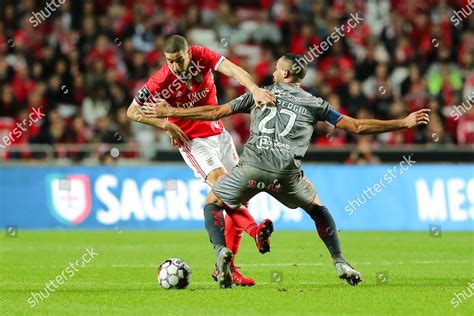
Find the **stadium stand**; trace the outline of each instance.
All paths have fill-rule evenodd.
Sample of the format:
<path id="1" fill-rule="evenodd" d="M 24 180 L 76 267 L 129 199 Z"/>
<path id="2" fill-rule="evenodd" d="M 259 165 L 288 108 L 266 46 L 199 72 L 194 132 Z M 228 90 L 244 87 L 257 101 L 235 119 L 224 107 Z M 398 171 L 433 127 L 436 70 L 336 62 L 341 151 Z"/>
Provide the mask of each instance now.
<path id="1" fill-rule="evenodd" d="M 312 62 L 303 87 L 326 99 L 339 111 L 360 118 L 399 118 L 418 108 L 432 108 L 432 120 L 428 127 L 373 136 L 354 137 L 321 124 L 314 132 L 311 148 L 328 153 L 342 151 L 346 163 L 377 163 L 385 158 L 371 152 L 375 148 L 404 148 L 414 144 L 425 153 L 442 148 L 449 148 L 455 152 L 472 151 L 474 139 L 474 14 L 465 14 L 469 6 L 468 0 L 387 1 L 301 0 L 222 1 L 212 0 L 114 0 L 56 1 L 52 11 L 39 0 L 3 0 L 0 13 L 0 139 L 8 138 L 0 152 L 3 160 L 31 159 L 36 160 L 61 159 L 73 161 L 110 161 L 108 154 L 111 148 L 120 148 L 120 158 L 160 159 L 160 153 L 172 149 L 166 133 L 138 124 L 133 124 L 127 119 L 126 110 L 136 92 L 150 75 L 166 63 L 161 50 L 165 37 L 171 34 L 182 34 L 192 43 L 204 45 L 222 54 L 251 73 L 260 85 L 271 84 L 274 65 L 278 56 L 286 52 L 305 54 L 313 47 L 322 47 L 329 42 L 329 48 Z M 236 116 L 224 121 L 238 147 L 248 138 L 248 117 Z M 223 103 L 245 92 L 237 83 L 220 75 L 216 75 L 219 102 Z M 344 24 L 356 13 L 365 18 L 337 41 L 329 41 L 335 28 Z M 16 133 L 11 132 L 25 119 L 32 124 Z"/>

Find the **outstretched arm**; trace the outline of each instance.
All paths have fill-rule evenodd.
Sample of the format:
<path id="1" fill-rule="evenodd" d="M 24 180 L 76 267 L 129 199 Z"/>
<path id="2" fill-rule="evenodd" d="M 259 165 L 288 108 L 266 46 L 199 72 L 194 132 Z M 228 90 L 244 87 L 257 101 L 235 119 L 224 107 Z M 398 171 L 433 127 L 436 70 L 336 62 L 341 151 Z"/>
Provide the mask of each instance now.
<path id="1" fill-rule="evenodd" d="M 139 105 L 134 101 L 133 100 L 127 111 L 127 117 L 132 120 L 137 122 L 155 127 L 163 129 L 166 129 L 167 121 L 163 119 L 155 117 L 146 117 L 139 108 Z"/>
<path id="2" fill-rule="evenodd" d="M 159 118 L 171 116 L 176 118 L 185 119 L 205 121 L 215 121 L 221 118 L 232 115 L 233 112 L 229 103 L 217 106 L 202 106 L 190 108 L 177 108 L 171 107 L 165 100 L 161 100 L 157 103 L 145 103 L 143 111 L 147 118 Z"/>
<path id="3" fill-rule="evenodd" d="M 275 105 L 276 97 L 270 92 L 264 89 L 257 86 L 248 72 L 226 59 L 218 66 L 217 71 L 225 75 L 234 79 L 249 90 L 253 96 L 256 105 L 259 106 L 265 104 L 267 104 L 271 106 Z"/>
<path id="4" fill-rule="evenodd" d="M 190 140 L 187 135 L 175 124 L 163 119 L 155 117 L 148 117 L 139 109 L 139 105 L 133 100 L 127 111 L 127 117 L 130 119 L 140 123 L 156 127 L 162 129 L 166 130 L 168 134 L 172 139 L 174 144 L 180 145 L 185 143 Z"/>
<path id="5" fill-rule="evenodd" d="M 411 128 L 422 124 L 427 125 L 431 119 L 429 117 L 430 109 L 422 109 L 411 113 L 406 117 L 402 119 L 387 120 L 365 119 L 355 119 L 348 116 L 344 116 L 336 123 L 336 127 L 355 134 L 378 134 L 398 130 Z"/>

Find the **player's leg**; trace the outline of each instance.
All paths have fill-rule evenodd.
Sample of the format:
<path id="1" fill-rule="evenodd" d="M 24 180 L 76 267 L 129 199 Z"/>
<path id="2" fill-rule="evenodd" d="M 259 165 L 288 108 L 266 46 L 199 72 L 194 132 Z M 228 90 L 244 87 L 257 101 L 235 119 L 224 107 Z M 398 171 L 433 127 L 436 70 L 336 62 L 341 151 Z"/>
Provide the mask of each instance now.
<path id="1" fill-rule="evenodd" d="M 228 217 L 232 219 L 237 226 L 242 222 L 238 219 L 242 213 L 238 207 L 228 207 L 221 199 L 217 197 L 212 189 L 205 202 L 204 214 L 206 230 L 208 231 L 211 243 L 212 243 L 217 254 L 219 252 L 223 245 L 228 247 L 228 243 L 226 240 L 226 236 L 224 226 L 224 216 L 223 212 L 225 208 L 228 213 Z M 259 230 L 262 225 L 258 226 L 255 224 L 255 228 L 256 232 L 253 234 L 256 236 Z M 220 190 L 224 189 L 226 184 L 220 186 Z"/>
<path id="2" fill-rule="evenodd" d="M 263 254 L 270 251 L 270 237 L 273 231 L 273 222 L 269 219 L 265 219 L 257 226 L 255 221 L 247 209 L 247 204 L 251 197 L 263 191 L 257 188 L 255 184 L 265 180 L 267 176 L 267 172 L 261 170 L 247 165 L 242 165 L 234 166 L 237 156 L 234 145 L 232 141 L 228 142 L 224 141 L 221 147 L 221 153 L 224 153 L 222 159 L 227 168 L 232 170 L 233 181 L 227 181 L 227 187 L 221 186 L 217 187 L 213 187 L 213 190 L 219 198 L 225 201 L 226 205 L 236 205 L 240 204 L 239 208 L 231 210 L 226 210 L 228 214 L 232 214 L 232 218 L 234 222 L 245 230 L 255 241 L 259 252 Z M 238 202 L 231 199 L 235 192 L 242 192 L 236 195 L 239 197 Z M 232 137 L 227 133 L 229 140 Z"/>
<path id="3" fill-rule="evenodd" d="M 251 236 L 255 239 L 257 228 L 255 221 L 248 211 L 246 205 L 242 205 L 238 211 L 234 212 L 236 220 L 235 220 L 230 216 L 225 216 L 225 234 L 227 247 L 234 253 L 231 265 L 232 272 L 234 283 L 238 285 L 248 285 L 250 286 L 255 284 L 254 280 L 246 277 L 240 272 L 240 268 L 235 265 L 235 259 L 239 250 L 243 233 L 242 228 Z M 219 135 L 219 149 L 220 159 L 224 166 L 227 172 L 231 172 L 234 167 L 238 164 L 239 158 L 231 135 L 225 130 Z M 226 214 L 229 214 L 230 209 L 226 209 Z"/>
<path id="4" fill-rule="evenodd" d="M 198 138 L 194 139 L 185 146 L 181 147 L 180 151 L 185 161 L 194 172 L 196 177 L 199 177 L 212 187 L 218 179 L 225 175 L 226 169 L 222 161 L 222 143 L 229 143 L 233 146 L 233 142 L 227 131 L 225 137 L 222 137 L 222 134 L 205 138 Z M 238 252 L 240 244 L 243 228 L 250 234 L 255 234 L 256 226 L 255 221 L 245 207 L 236 216 L 240 224 L 236 224 L 228 215 L 224 218 L 226 239 L 228 243 L 227 247 L 232 250 L 234 254 Z M 254 279 L 244 277 L 240 272 L 233 268 L 236 283 L 240 285 L 255 285 Z M 237 157 L 235 164 L 239 161 L 234 146 L 233 148 L 235 155 L 232 157 Z M 216 270 L 212 275 L 216 281 Z M 229 165 L 226 160 L 225 165 Z M 232 261 L 232 267 L 234 267 L 233 260 Z"/>
<path id="5" fill-rule="evenodd" d="M 251 215 L 248 210 L 245 206 L 237 206 L 234 213 L 234 217 L 226 216 L 225 219 L 225 231 L 226 239 L 232 240 L 228 246 L 232 251 L 232 247 L 234 244 L 236 248 L 234 254 L 237 252 L 239 246 L 243 231 L 245 230 L 248 234 L 254 238 L 256 233 L 257 225 L 254 219 Z M 206 181 L 212 188 L 216 182 L 226 174 L 226 169 L 222 168 L 217 168 L 208 174 Z M 233 212 L 231 208 L 227 206 L 223 206 L 227 213 Z M 234 222 L 238 220 L 238 223 Z"/>
<path id="6" fill-rule="evenodd" d="M 230 209 L 226 209 L 227 216 L 224 217 L 225 225 L 224 233 L 225 235 L 226 247 L 232 251 L 233 255 L 230 266 L 233 283 L 237 285 L 247 286 L 251 286 L 255 285 L 255 281 L 251 278 L 244 276 L 235 265 L 235 258 L 239 250 L 244 229 L 240 227 L 246 227 L 248 233 L 256 229 L 257 225 L 247 210 L 243 210 L 241 218 L 244 222 L 240 225 L 235 222 L 229 214 Z M 220 168 L 213 171 L 208 177 L 207 181 L 212 187 L 215 183 L 220 178 L 225 174 L 226 170 L 222 168 Z M 217 281 L 218 279 L 219 272 L 216 264 L 216 268 L 211 276 Z"/>
<path id="7" fill-rule="evenodd" d="M 205 227 L 217 257 L 216 270 L 213 275 L 221 288 L 230 288 L 233 282 L 230 268 L 233 255 L 232 251 L 226 247 L 226 241 L 224 233 L 225 228 L 223 211 L 224 205 L 211 191 L 207 198 L 205 203 L 204 214 Z"/>
<path id="8" fill-rule="evenodd" d="M 321 202 L 312 183 L 300 172 L 282 180 L 283 192 L 278 196 L 273 195 L 284 204 L 291 208 L 302 207 L 308 213 L 315 223 L 316 229 L 319 236 L 325 245 L 332 257 L 337 273 L 340 278 L 345 279 L 350 285 L 357 285 L 362 279 L 361 274 L 355 270 L 347 263 L 342 254 L 341 245 L 334 219 L 327 208 Z"/>
<path id="9" fill-rule="evenodd" d="M 362 275 L 347 262 L 342 254 L 341 245 L 334 219 L 327 208 L 323 205 L 317 196 L 316 196 L 311 204 L 304 207 L 305 210 L 310 216 L 314 220 L 319 236 L 326 246 L 332 257 L 336 272 L 340 278 L 346 280 L 349 284 L 354 286 L 362 281 Z"/>
<path id="10" fill-rule="evenodd" d="M 198 138 L 194 139 L 185 146 L 182 146 L 179 150 L 186 164 L 193 170 L 196 177 L 200 178 L 204 181 L 211 187 L 218 181 L 218 179 L 225 175 L 227 171 L 226 168 L 221 160 L 222 156 L 220 152 L 219 135 L 218 135 L 206 138 Z M 240 223 L 234 231 L 236 236 L 241 236 L 242 234 L 241 226 L 250 234 L 254 233 L 252 224 L 254 221 L 246 208 L 242 208 Z"/>
<path id="11" fill-rule="evenodd" d="M 232 174 L 225 176 L 213 186 L 212 192 L 207 197 L 204 215 L 205 216 L 206 228 L 209 234 L 210 239 L 213 244 L 216 253 L 221 253 L 225 247 L 226 242 L 223 230 L 219 225 L 224 223 L 214 218 L 222 218 L 223 214 L 224 206 L 230 206 L 227 210 L 229 217 L 234 219 L 235 223 L 239 224 L 240 220 L 236 220 L 235 216 L 239 216 L 244 213 L 237 206 L 253 197 L 258 191 L 249 189 L 246 185 L 248 181 L 244 172 L 241 171 L 242 167 L 239 166 L 234 169 Z M 240 276 L 240 281 L 244 280 L 240 273 L 238 273 L 238 269 L 234 269 L 232 275 L 235 284 L 240 284 L 235 280 Z M 219 270 L 215 277 L 221 280 L 222 273 Z M 256 237 L 258 235 L 258 231 L 261 230 L 262 225 L 257 227 Z M 240 285 L 254 285 L 245 283 Z M 218 264 L 217 269 L 221 270 Z"/>
<path id="12" fill-rule="evenodd" d="M 254 280 L 245 276 L 240 272 L 240 268 L 234 264 L 234 259 L 240 245 L 243 229 L 256 241 L 257 247 L 259 247 L 261 254 L 270 251 L 269 243 L 268 241 L 272 231 L 273 231 L 273 225 L 271 221 L 267 219 L 265 220 L 258 226 L 246 207 L 237 205 L 242 202 L 234 203 L 232 207 L 224 204 L 212 205 L 214 200 L 217 199 L 211 191 L 208 198 L 208 203 L 206 203 L 206 208 L 212 207 L 212 210 L 208 209 L 204 212 L 217 212 L 219 208 L 225 208 L 227 215 L 225 218 L 225 236 L 226 246 L 235 254 L 231 263 L 232 278 L 235 285 L 250 286 L 255 284 Z M 215 170 L 215 172 L 211 173 L 208 178 L 209 179 L 214 176 L 218 179 L 223 178 L 224 174 L 219 174 L 219 170 Z M 215 270 L 212 276 L 217 281 L 217 270 Z M 237 183 L 245 189 L 245 183 L 243 180 L 242 183 Z M 233 192 L 239 192 L 238 187 Z"/>
<path id="13" fill-rule="evenodd" d="M 239 159 L 231 134 L 224 130 L 219 136 L 219 149 L 220 159 L 226 170 L 226 172 L 232 172 L 233 168 L 238 165 Z M 245 216 L 240 219 L 239 226 L 244 228 L 247 233 L 253 238 L 255 239 L 256 224 L 253 218 L 248 211 L 246 203 L 245 203 L 239 207 L 243 216 Z M 232 219 L 227 223 L 226 221 L 226 238 L 233 240 L 231 244 L 238 249 L 242 235 L 241 229 L 235 225 Z M 231 231 L 237 232 L 232 235 Z"/>

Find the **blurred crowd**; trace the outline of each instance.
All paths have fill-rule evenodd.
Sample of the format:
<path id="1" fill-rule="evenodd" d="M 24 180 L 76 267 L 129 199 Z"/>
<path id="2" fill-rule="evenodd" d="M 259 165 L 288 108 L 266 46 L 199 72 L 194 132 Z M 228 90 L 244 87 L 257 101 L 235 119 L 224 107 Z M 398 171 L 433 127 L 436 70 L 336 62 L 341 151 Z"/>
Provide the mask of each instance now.
<path id="1" fill-rule="evenodd" d="M 29 0 L 2 0 L 0 17 L 0 141 L 5 134 L 13 144 L 99 144 L 132 143 L 146 149 L 144 155 L 152 159 L 156 148 L 172 148 L 165 132 L 128 121 L 126 110 L 137 90 L 143 86 L 149 76 L 165 64 L 162 47 L 165 38 L 172 34 L 183 34 L 191 44 L 204 45 L 224 55 L 230 60 L 248 70 L 259 85 L 271 85 L 274 65 L 280 55 L 287 52 L 305 54 L 313 47 L 322 45 L 336 29 L 357 13 L 364 20 L 345 33 L 310 64 L 303 86 L 312 93 L 323 97 L 340 112 L 359 118 L 401 119 L 411 111 L 423 108 L 432 109 L 431 123 L 426 127 L 368 137 L 355 137 L 319 123 L 312 138 L 312 147 L 336 147 L 356 142 L 362 150 L 349 159 L 350 163 L 365 158 L 373 145 L 438 144 L 474 144 L 474 1 L 464 0 L 372 0 L 368 1 L 328 0 L 273 0 L 245 1 L 191 0 L 86 0 L 82 1 L 60 0 L 41 1 Z M 224 121 L 238 147 L 248 138 L 248 116 L 237 115 Z M 245 92 L 236 82 L 220 75 L 215 75 L 219 101 L 223 103 Z M 46 115 L 21 132 L 11 134 L 18 123 L 28 119 L 34 108 L 39 108 Z M 76 152 L 66 152 L 67 156 L 80 160 L 84 157 Z M 9 155 L 10 159 L 32 154 Z M 368 161 L 378 160 L 369 155 Z"/>

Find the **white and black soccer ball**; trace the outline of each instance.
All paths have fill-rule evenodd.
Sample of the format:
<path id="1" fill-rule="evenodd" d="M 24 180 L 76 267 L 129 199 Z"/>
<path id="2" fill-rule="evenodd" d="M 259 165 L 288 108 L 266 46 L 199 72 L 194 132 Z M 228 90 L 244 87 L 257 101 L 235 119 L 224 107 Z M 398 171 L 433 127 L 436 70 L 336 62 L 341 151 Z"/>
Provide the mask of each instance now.
<path id="1" fill-rule="evenodd" d="M 158 268 L 157 273 L 157 278 L 159 285 L 165 289 L 184 289 L 190 284 L 192 275 L 190 267 L 183 260 L 175 258 L 165 260 Z"/>

